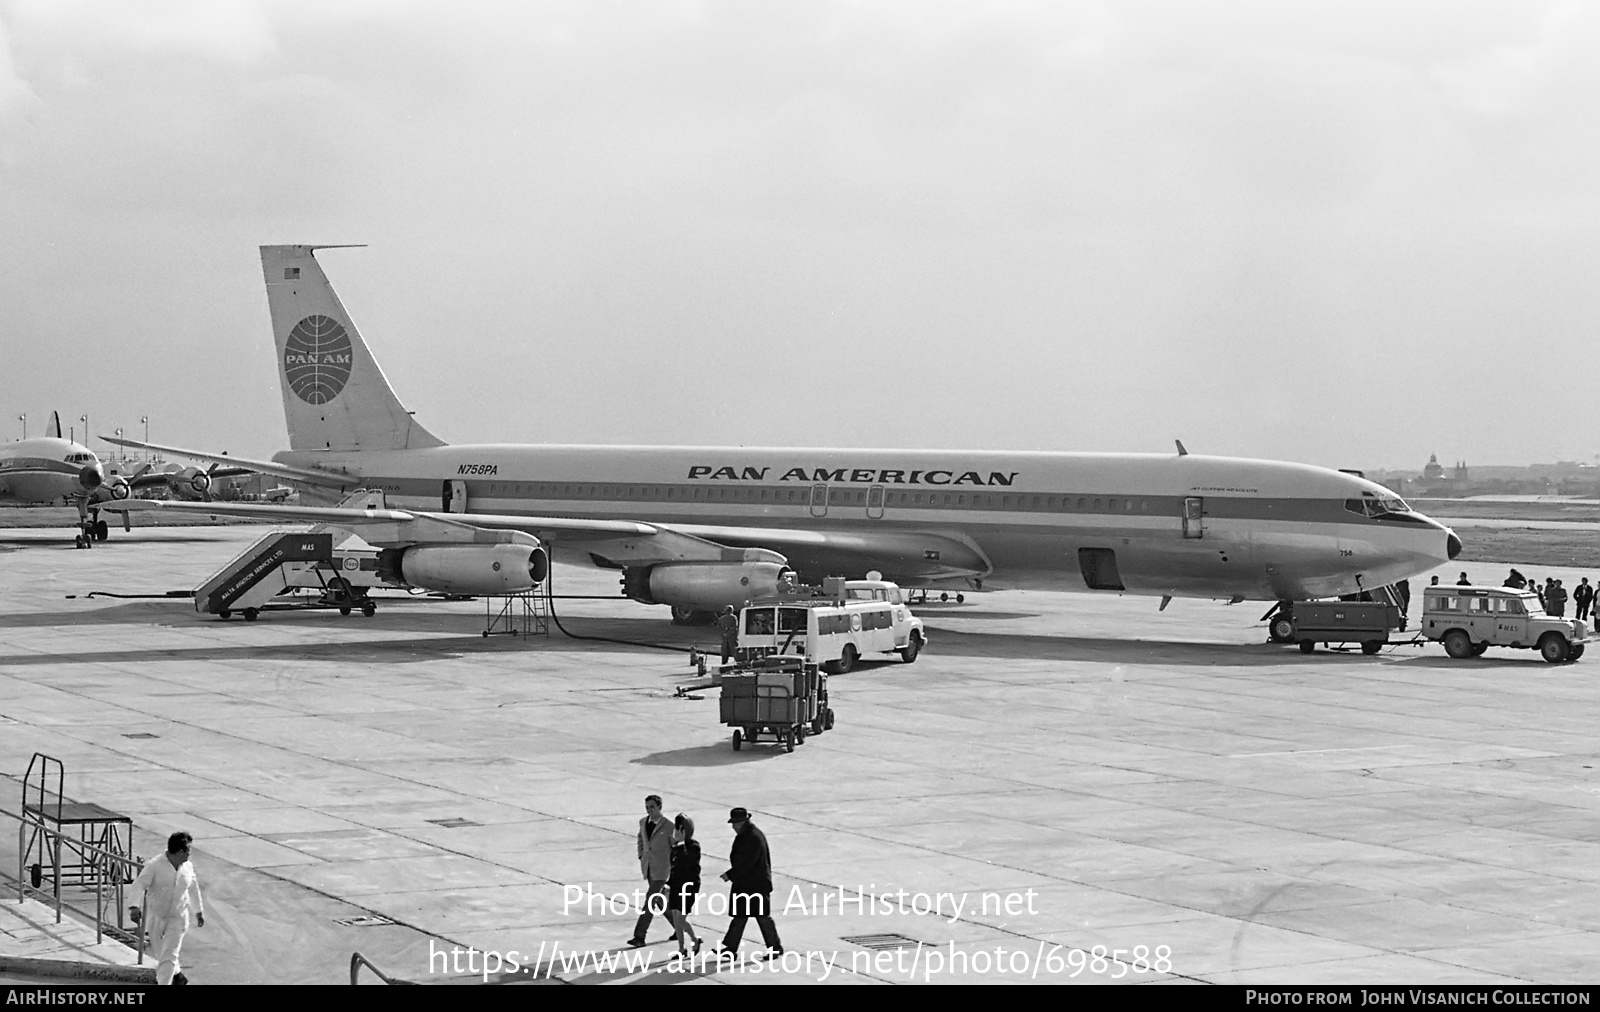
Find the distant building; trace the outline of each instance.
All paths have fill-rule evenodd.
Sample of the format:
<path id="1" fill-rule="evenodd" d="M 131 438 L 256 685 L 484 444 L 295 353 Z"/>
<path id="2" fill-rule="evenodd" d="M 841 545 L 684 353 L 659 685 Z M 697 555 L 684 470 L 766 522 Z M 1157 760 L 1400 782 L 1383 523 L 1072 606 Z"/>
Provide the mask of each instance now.
<path id="1" fill-rule="evenodd" d="M 1468 467 L 1464 460 L 1460 460 L 1456 464 L 1453 471 L 1453 480 L 1464 483 L 1470 481 Z"/>
<path id="2" fill-rule="evenodd" d="M 1431 454 L 1430 458 L 1423 471 L 1422 478 L 1425 482 L 1431 482 L 1436 481 L 1444 477 L 1444 468 L 1439 464 L 1436 454 Z"/>

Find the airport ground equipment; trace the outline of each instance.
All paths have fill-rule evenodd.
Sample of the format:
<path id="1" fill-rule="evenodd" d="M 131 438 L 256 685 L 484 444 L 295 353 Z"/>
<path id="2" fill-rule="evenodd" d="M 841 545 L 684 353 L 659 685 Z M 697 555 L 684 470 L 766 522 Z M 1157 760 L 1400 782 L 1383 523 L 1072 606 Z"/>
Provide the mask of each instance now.
<path id="1" fill-rule="evenodd" d="M 25 873 L 36 890 L 48 877 L 59 907 L 63 885 L 95 889 L 101 901 L 105 885 L 112 886 L 120 929 L 124 886 L 132 882 L 132 818 L 91 802 L 71 801 L 64 796 L 64 766 L 58 759 L 35 751 L 23 781 L 18 866 L 19 889 Z"/>
<path id="2" fill-rule="evenodd" d="M 1404 614 L 1392 603 L 1375 601 L 1331 601 L 1327 602 L 1297 602 L 1293 608 L 1291 638 L 1305 654 L 1313 652 L 1317 643 L 1359 643 L 1363 654 L 1376 654 L 1389 640 L 1389 631 L 1404 628 Z"/>
<path id="3" fill-rule="evenodd" d="M 1538 650 L 1544 660 L 1552 664 L 1576 661 L 1584 654 L 1588 632 L 1585 621 L 1546 615 L 1537 595 L 1531 591 L 1504 587 L 1438 586 L 1425 588 L 1421 631 L 1424 638 L 1440 642 L 1452 658 L 1463 659 L 1481 655 L 1491 646 Z"/>
<path id="4" fill-rule="evenodd" d="M 816 665 L 796 656 L 768 656 L 757 659 L 751 666 L 721 674 L 720 716 L 723 724 L 734 728 L 731 737 L 732 748 L 738 752 L 746 742 L 778 742 L 790 753 L 810 735 L 819 735 L 833 727 L 834 716 L 829 704 L 827 677 Z"/>
<path id="5" fill-rule="evenodd" d="M 195 610 L 225 618 L 237 613 L 252 622 L 275 598 L 297 590 L 317 591 L 319 603 L 348 615 L 357 610 L 371 618 L 377 607 L 369 595 L 369 588 L 386 585 L 380 574 L 377 549 L 334 548 L 333 533 L 303 530 L 294 532 L 275 531 L 258 539 L 213 575 L 195 593 Z"/>
<path id="6" fill-rule="evenodd" d="M 905 663 L 914 662 L 927 642 L 923 623 L 904 604 L 876 598 L 849 600 L 843 581 L 839 581 L 837 597 L 812 599 L 802 598 L 749 606 L 741 610 L 736 658 L 744 665 L 766 656 L 799 656 L 833 674 L 851 671 L 859 659 L 872 654 L 897 653 Z"/>
<path id="7" fill-rule="evenodd" d="M 549 618 L 548 603 L 544 594 L 536 590 L 515 595 L 485 596 L 485 627 L 482 634 L 485 639 L 493 634 L 503 634 L 528 636 L 549 634 Z"/>

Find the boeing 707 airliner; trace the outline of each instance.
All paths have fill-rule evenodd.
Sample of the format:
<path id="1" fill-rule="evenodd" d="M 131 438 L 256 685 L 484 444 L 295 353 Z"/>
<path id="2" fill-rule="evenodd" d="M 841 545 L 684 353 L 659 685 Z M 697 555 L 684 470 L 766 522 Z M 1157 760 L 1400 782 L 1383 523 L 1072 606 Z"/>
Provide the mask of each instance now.
<path id="1" fill-rule="evenodd" d="M 1435 568 L 1460 553 L 1461 542 L 1452 531 L 1415 511 L 1392 492 L 1357 475 L 1304 464 L 1187 454 L 1137 454 L 816 448 L 449 444 L 432 434 L 402 406 L 314 256 L 318 246 L 262 246 L 261 252 L 290 446 L 266 462 L 166 446 L 150 449 L 272 473 L 331 503 L 370 489 L 365 505 L 328 508 L 234 504 L 126 504 L 340 524 L 362 533 L 382 526 L 397 551 L 427 546 L 400 518 L 444 520 L 484 531 L 530 535 L 560 559 L 616 569 L 629 598 L 671 606 L 678 621 L 775 594 L 786 581 L 877 573 L 909 587 L 956 580 L 987 588 L 1046 588 L 1237 600 L 1295 601 L 1371 591 Z M 450 540 L 452 588 L 471 591 L 471 572 L 482 570 L 483 593 L 501 592 L 504 546 Z"/>

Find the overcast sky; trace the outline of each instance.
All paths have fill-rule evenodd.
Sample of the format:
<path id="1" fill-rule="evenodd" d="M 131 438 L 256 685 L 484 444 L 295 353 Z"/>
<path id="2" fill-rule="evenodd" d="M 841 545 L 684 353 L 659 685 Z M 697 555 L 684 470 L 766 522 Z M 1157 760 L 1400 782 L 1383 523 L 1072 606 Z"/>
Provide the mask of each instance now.
<path id="1" fill-rule="evenodd" d="M 1176 436 L 1192 451 L 1289 459 L 1342 467 L 1420 467 L 1430 452 L 1483 464 L 1593 458 L 1600 450 L 1600 411 L 1589 398 L 1600 361 L 1600 4 L 1550 2 L 1132 3 L 305 3 L 9 1 L 0 17 L 0 432 L 39 434 L 48 411 L 137 434 L 148 413 L 152 440 L 258 456 L 287 445 L 257 249 L 263 243 L 370 243 L 320 254 L 329 276 L 405 404 L 445 440 L 951 447 L 1169 452 Z"/>

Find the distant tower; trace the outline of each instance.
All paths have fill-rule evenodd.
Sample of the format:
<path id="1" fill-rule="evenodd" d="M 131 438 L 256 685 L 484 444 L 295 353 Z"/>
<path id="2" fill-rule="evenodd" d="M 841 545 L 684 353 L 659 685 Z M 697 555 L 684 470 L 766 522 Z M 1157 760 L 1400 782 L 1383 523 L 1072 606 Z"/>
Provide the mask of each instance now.
<path id="1" fill-rule="evenodd" d="M 1443 477 L 1444 473 L 1444 468 L 1438 462 L 1436 454 L 1431 454 L 1428 462 L 1424 469 L 1422 477 L 1426 481 L 1434 481 Z"/>
<path id="2" fill-rule="evenodd" d="M 1465 482 L 1469 480 L 1469 475 L 1467 463 L 1462 459 L 1455 466 L 1453 474 L 1453 478 L 1458 481 Z"/>

